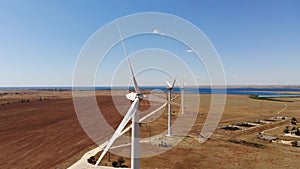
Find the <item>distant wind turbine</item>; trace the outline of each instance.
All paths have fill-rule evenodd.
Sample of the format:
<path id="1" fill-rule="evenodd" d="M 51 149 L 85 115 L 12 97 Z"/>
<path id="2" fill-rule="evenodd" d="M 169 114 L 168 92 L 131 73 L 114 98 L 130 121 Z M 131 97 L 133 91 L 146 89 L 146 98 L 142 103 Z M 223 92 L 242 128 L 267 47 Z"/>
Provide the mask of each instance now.
<path id="1" fill-rule="evenodd" d="M 176 78 L 175 78 L 172 84 L 172 86 L 167 80 L 166 84 L 167 82 L 168 94 L 168 131 L 167 136 L 172 136 L 171 123 L 171 96 L 172 90 L 174 87 L 176 80 Z"/>
<path id="2" fill-rule="evenodd" d="M 184 96 L 185 88 L 186 87 L 185 83 L 184 83 L 181 89 L 181 114 L 184 114 L 185 108 Z"/>

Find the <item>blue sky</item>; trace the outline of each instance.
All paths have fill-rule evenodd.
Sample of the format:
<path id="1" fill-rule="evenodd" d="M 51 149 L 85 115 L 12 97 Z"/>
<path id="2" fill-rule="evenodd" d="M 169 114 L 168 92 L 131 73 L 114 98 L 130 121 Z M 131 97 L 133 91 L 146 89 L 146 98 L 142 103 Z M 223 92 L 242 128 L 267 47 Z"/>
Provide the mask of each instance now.
<path id="1" fill-rule="evenodd" d="M 0 0 L 0 78 L 0 86 L 70 86 L 72 82 L 73 71 L 76 60 L 82 47 L 91 35 L 106 24 L 122 16 L 142 12 L 160 12 L 173 14 L 188 20 L 204 32 L 214 45 L 224 66 L 228 84 L 261 85 L 270 85 L 291 84 L 300 85 L 300 1 L 261 0 L 191 1 L 109 1 L 54 1 L 32 1 Z M 99 74 L 96 80 L 101 85 L 110 84 Z M 208 80 L 203 77 L 201 83 L 206 84 Z M 134 52 L 130 46 L 128 41 L 128 48 L 130 53 Z M 199 67 L 199 77 L 204 69 Z M 107 68 L 106 72 L 111 72 L 115 70 Z M 115 60 L 107 60 L 108 64 Z"/>

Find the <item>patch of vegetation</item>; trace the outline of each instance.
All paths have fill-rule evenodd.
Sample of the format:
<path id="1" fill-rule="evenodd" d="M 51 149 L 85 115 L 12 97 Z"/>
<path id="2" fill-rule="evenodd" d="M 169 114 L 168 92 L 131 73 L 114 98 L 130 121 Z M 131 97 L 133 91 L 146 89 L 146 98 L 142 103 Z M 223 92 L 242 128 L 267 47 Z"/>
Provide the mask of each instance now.
<path id="1" fill-rule="evenodd" d="M 260 97 L 257 95 L 250 95 L 249 98 L 259 100 L 275 101 L 280 102 L 294 102 L 290 100 L 281 100 L 273 98 L 265 97 Z M 286 96 L 285 98 L 287 98 Z"/>
<path id="2" fill-rule="evenodd" d="M 96 164 L 96 160 L 94 156 L 91 156 L 87 161 L 89 162 L 87 163 L 94 164 L 92 165 Z"/>
<path id="3" fill-rule="evenodd" d="M 243 140 L 231 139 L 228 141 L 236 144 L 240 144 L 243 145 L 250 146 L 258 148 L 264 148 L 265 146 L 265 145 L 258 143 L 247 141 Z"/>
<path id="4" fill-rule="evenodd" d="M 291 142 L 292 146 L 294 147 L 298 147 L 298 141 L 295 141 Z"/>
<path id="5" fill-rule="evenodd" d="M 25 100 L 23 99 L 19 102 L 21 103 L 30 102 L 30 100 Z"/>
<path id="6" fill-rule="evenodd" d="M 293 130 L 292 128 L 291 133 L 297 135 L 295 136 L 300 136 L 300 132 L 299 128 L 293 127 Z"/>
<path id="7" fill-rule="evenodd" d="M 112 164 L 113 167 L 129 167 L 125 165 L 124 166 L 125 161 L 126 160 L 122 157 L 119 157 L 117 161 L 113 161 Z"/>
<path id="8" fill-rule="evenodd" d="M 0 93 L 0 97 L 7 95 L 9 94 L 7 93 Z"/>
<path id="9" fill-rule="evenodd" d="M 294 133 L 295 135 L 300 136 L 300 129 L 299 131 L 298 127 Z"/>
<path id="10" fill-rule="evenodd" d="M 246 127 L 252 127 L 255 126 L 248 123 L 238 123 L 237 126 Z"/>
<path id="11" fill-rule="evenodd" d="M 287 134 L 288 132 L 289 134 L 289 127 L 287 125 L 283 131 L 283 132 Z"/>
<path id="12" fill-rule="evenodd" d="M 226 125 L 228 126 L 221 127 L 221 129 L 230 130 L 236 131 L 234 130 L 240 130 L 240 128 L 236 126 L 232 126 Z"/>
<path id="13" fill-rule="evenodd" d="M 291 120 L 291 124 L 293 125 L 297 125 L 298 122 L 296 118 L 294 116 Z"/>
<path id="14" fill-rule="evenodd" d="M 49 100 L 49 98 L 42 98 L 41 95 L 39 99 L 36 100 L 39 101 L 44 101 L 42 100 L 46 101 L 44 100 Z"/>
<path id="15" fill-rule="evenodd" d="M 118 162 L 114 161 L 112 163 L 113 168 L 114 167 L 118 167 Z"/>
<path id="16" fill-rule="evenodd" d="M 119 166 L 123 166 L 123 163 L 125 163 L 125 161 L 123 157 L 119 157 L 118 160 Z"/>

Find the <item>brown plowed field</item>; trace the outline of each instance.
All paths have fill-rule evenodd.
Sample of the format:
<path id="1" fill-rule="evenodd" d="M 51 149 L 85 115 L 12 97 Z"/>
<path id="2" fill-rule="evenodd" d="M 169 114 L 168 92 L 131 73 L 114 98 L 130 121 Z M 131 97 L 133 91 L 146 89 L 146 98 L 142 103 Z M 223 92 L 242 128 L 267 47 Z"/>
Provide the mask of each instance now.
<path id="1" fill-rule="evenodd" d="M 27 91 L 10 92 L 4 95 L 1 90 L 0 104 L 0 168 L 6 169 L 11 168 L 65 168 L 81 158 L 82 155 L 96 145 L 85 133 L 80 125 L 73 107 L 73 103 L 70 92 Z M 217 129 L 213 136 L 206 143 L 202 144 L 192 137 L 185 138 L 179 145 L 167 152 L 155 157 L 141 159 L 141 168 L 258 168 L 300 168 L 300 148 L 274 143 L 270 143 L 256 139 L 255 136 L 261 131 L 276 127 L 275 123 L 246 131 L 229 131 Z M 283 102 L 261 101 L 253 100 L 245 96 L 227 96 L 227 104 L 220 125 L 234 124 L 238 122 L 249 122 L 274 116 L 287 105 L 287 108 L 279 115 L 284 116 L 300 118 L 300 100 L 296 99 L 292 102 Z M 110 96 L 108 92 L 97 92 L 97 98 L 98 104 L 105 118 L 109 120 L 112 127 L 116 127 L 122 118 L 113 104 Z M 210 99 L 210 95 L 203 95 L 201 98 L 201 105 L 196 123 L 189 134 L 198 138 L 199 133 L 207 115 Z M 161 125 L 160 121 L 166 119 L 165 112 L 161 117 L 162 119 L 149 123 L 147 127 L 151 126 L 153 133 L 160 128 L 166 128 L 165 124 Z M 123 104 L 122 111 L 126 111 L 130 103 L 122 96 L 118 96 Z M 284 128 L 289 122 L 278 123 L 278 127 Z M 142 103 L 142 110 L 148 109 L 148 103 Z M 263 144 L 263 148 L 254 147 L 252 143 Z M 246 142 L 248 144 L 238 144 L 231 140 Z M 142 124 L 141 129 L 141 133 L 146 130 Z M 174 107 L 174 111 L 179 111 L 179 107 Z M 112 160 L 118 156 L 112 155 Z M 125 158 L 128 165 L 129 159 Z M 180 98 L 176 101 L 180 104 Z M 104 135 L 103 140 L 108 139 Z"/>

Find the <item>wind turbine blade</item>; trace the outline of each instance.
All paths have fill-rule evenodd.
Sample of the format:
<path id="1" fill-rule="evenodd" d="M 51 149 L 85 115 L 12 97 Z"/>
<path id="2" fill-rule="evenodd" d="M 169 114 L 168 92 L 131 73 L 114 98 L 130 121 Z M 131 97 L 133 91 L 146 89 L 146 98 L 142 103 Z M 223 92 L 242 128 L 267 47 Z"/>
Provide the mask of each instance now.
<path id="1" fill-rule="evenodd" d="M 132 77 L 134 85 L 135 91 L 137 94 L 141 94 L 141 92 L 138 85 L 135 77 L 133 71 L 132 65 L 129 59 L 125 44 L 123 40 L 122 36 L 118 23 L 116 23 L 118 30 L 120 38 L 122 43 L 122 47 L 125 55 L 128 62 L 128 63 Z"/>
<path id="2" fill-rule="evenodd" d="M 143 98 L 143 100 L 145 100 L 157 102 L 162 103 L 168 103 L 168 100 L 164 99 L 160 97 L 158 97 L 154 95 L 149 95 Z M 181 106 L 181 104 L 179 104 L 173 101 L 175 99 L 173 98 L 170 103 L 173 105 L 177 106 Z"/>
<path id="3" fill-rule="evenodd" d="M 173 82 L 172 87 L 173 88 L 174 87 L 176 80 L 177 77 L 176 76 Z"/>
<path id="4" fill-rule="evenodd" d="M 128 57 L 127 57 L 129 65 L 130 65 L 130 68 L 133 80 L 135 91 L 137 94 L 141 94 L 141 92 L 136 80 L 135 76 L 134 75 L 131 64 Z"/>
<path id="5" fill-rule="evenodd" d="M 170 103 L 172 104 L 170 105 L 179 106 L 180 108 L 181 104 L 171 101 Z"/>
<path id="6" fill-rule="evenodd" d="M 103 158 L 104 156 L 110 148 L 117 138 L 121 136 L 121 133 L 122 131 L 125 127 L 129 121 L 136 112 L 139 104 L 139 98 L 136 98 L 132 104 L 131 105 L 128 111 L 123 119 L 115 132 L 112 137 L 108 142 L 106 146 L 101 155 L 97 161 L 98 162 L 94 165 L 97 166 L 98 166 L 100 162 Z"/>
<path id="7" fill-rule="evenodd" d="M 160 97 L 158 97 L 152 94 L 151 94 L 147 96 L 143 99 L 145 100 L 157 102 L 162 103 L 166 103 L 167 101 L 167 100 Z"/>
<path id="8" fill-rule="evenodd" d="M 167 80 L 166 82 L 169 88 L 172 88 L 172 86 Z"/>

